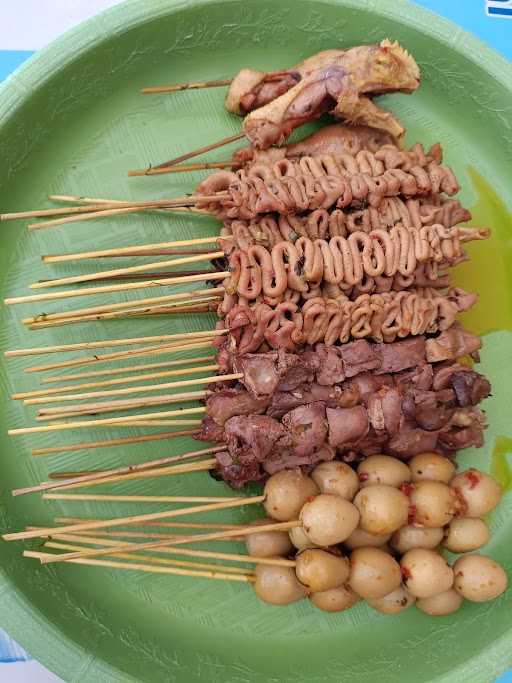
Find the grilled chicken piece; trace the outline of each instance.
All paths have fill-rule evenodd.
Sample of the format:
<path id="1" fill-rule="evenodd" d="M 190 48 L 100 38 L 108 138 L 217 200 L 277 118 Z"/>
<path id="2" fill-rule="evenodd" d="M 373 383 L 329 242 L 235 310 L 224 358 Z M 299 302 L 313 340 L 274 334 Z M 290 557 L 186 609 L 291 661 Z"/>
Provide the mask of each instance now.
<path id="1" fill-rule="evenodd" d="M 298 83 L 265 105 L 253 110 L 244 120 L 244 132 L 255 147 L 265 149 L 274 144 L 283 144 L 295 128 L 328 112 L 349 123 L 366 125 L 386 132 L 395 138 L 401 138 L 405 131 L 399 121 L 390 113 L 380 108 L 369 98 L 391 92 L 413 93 L 420 85 L 420 70 L 414 59 L 399 44 L 384 40 L 378 45 L 359 46 L 346 50 L 333 50 L 320 54 L 316 67 L 300 79 Z"/>
<path id="2" fill-rule="evenodd" d="M 339 54 L 342 50 L 333 49 L 320 52 L 306 59 L 287 70 L 272 72 L 265 72 L 249 68 L 242 69 L 233 79 L 229 88 L 225 101 L 225 108 L 232 113 L 244 116 L 250 112 L 267 104 L 286 92 L 315 70 L 328 66 Z"/>

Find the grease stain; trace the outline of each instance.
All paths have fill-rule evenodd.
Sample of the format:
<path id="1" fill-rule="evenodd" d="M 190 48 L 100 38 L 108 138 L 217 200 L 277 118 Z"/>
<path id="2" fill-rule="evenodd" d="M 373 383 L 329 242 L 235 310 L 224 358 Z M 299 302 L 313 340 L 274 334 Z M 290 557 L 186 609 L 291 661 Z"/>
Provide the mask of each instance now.
<path id="1" fill-rule="evenodd" d="M 512 439 L 504 436 L 497 436 L 491 459 L 491 472 L 495 479 L 501 484 L 504 492 L 512 490 Z"/>
<path id="2" fill-rule="evenodd" d="M 454 272 L 454 283 L 470 291 L 477 291 L 479 295 L 478 303 L 469 311 L 460 316 L 462 323 L 476 334 L 483 335 L 491 332 L 512 328 L 512 267 L 512 215 L 491 184 L 471 166 L 468 171 L 477 199 L 474 205 L 469 208 L 472 214 L 471 226 L 491 227 L 492 233 L 490 239 L 482 241 L 469 243 L 466 248 L 471 261 L 459 265 Z"/>

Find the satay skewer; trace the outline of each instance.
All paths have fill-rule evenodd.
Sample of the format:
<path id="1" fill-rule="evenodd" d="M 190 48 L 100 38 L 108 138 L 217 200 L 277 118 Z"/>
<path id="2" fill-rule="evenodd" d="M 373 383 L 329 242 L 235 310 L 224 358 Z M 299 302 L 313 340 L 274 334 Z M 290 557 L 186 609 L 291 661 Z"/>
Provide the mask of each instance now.
<path id="1" fill-rule="evenodd" d="M 107 376 L 128 373 L 136 373 L 142 370 L 176 367 L 187 365 L 195 366 L 198 363 L 203 363 L 210 364 L 215 361 L 215 356 L 211 355 L 207 355 L 154 363 L 135 364 L 116 368 L 110 368 L 102 370 L 96 370 L 79 373 L 64 374 L 41 378 L 40 383 L 45 384 L 64 382 L 68 382 L 72 380 L 82 380 L 86 378 Z"/>
<path id="2" fill-rule="evenodd" d="M 224 523 L 208 522 L 159 521 L 155 522 L 151 521 L 147 521 L 143 523 L 137 523 L 136 526 L 144 528 L 153 527 L 175 528 L 186 529 L 202 529 L 227 530 L 238 529 L 239 525 L 234 523 L 228 524 Z M 98 521 L 97 519 L 91 518 L 70 517 L 64 516 L 59 516 L 54 518 L 55 524 L 78 524 L 89 521 Z M 105 535 L 122 536 L 125 532 L 121 530 L 114 531 L 110 530 L 96 531 L 94 535 Z"/>
<path id="3" fill-rule="evenodd" d="M 245 568 L 214 563 L 206 563 L 194 561 L 180 560 L 153 556 L 146 554 L 142 556 L 133 554 L 122 553 L 117 556 L 121 559 L 135 560 L 139 561 L 142 557 L 145 562 L 158 565 L 189 568 L 193 570 L 211 570 L 217 572 L 221 571 L 224 573 L 232 574 L 236 576 L 253 576 L 253 572 Z M 67 543 L 49 541 L 44 544 L 45 548 L 65 550 L 78 550 L 81 546 L 74 545 Z M 69 536 L 70 540 L 74 540 L 74 536 Z"/>
<path id="4" fill-rule="evenodd" d="M 101 279 L 106 277 L 123 276 L 146 271 L 151 271 L 154 267 L 167 268 L 219 258 L 223 258 L 225 255 L 224 251 L 216 251 L 212 253 L 202 254 L 163 261 L 154 262 L 104 271 L 48 280 L 41 282 L 37 282 L 28 286 L 32 289 L 37 289 L 86 282 Z"/>
<path id="5" fill-rule="evenodd" d="M 82 429 L 95 428 L 99 426 L 119 426 L 128 423 L 132 426 L 142 421 L 171 417 L 178 417 L 186 415 L 200 414 L 206 412 L 206 407 L 198 407 L 167 411 L 161 411 L 153 413 L 143 413 L 143 414 L 112 418 L 104 418 L 97 420 L 87 420 L 67 422 L 12 429 L 8 430 L 8 435 L 12 436 L 17 435 L 35 433 L 42 433 L 54 431 L 64 431 L 72 429 Z"/>
<path id="6" fill-rule="evenodd" d="M 174 540 L 167 540 L 150 542 L 137 544 L 129 543 L 121 544 L 110 550 L 102 549 L 85 550 L 58 556 L 52 556 L 52 560 L 42 560 L 42 564 L 67 561 L 77 558 L 87 558 L 107 555 L 112 552 L 139 551 L 178 545 L 204 541 L 217 540 L 221 538 L 229 538 L 234 536 L 247 535 L 264 531 L 270 531 L 287 530 L 301 525 L 301 521 L 296 520 L 287 522 L 266 524 L 256 526 L 252 525 L 242 526 L 238 529 L 202 534 L 194 534 L 190 536 L 183 536 Z M 262 502 L 263 496 L 253 497 L 253 502 Z M 233 503 L 226 503 L 225 507 L 234 507 Z M 211 509 L 216 505 L 224 505 L 222 504 L 212 504 Z M 24 533 L 34 533 L 32 532 L 21 532 Z"/>
<path id="7" fill-rule="evenodd" d="M 145 385 L 134 387 L 127 387 L 110 390 L 106 390 L 68 394 L 57 396 L 41 396 L 25 399 L 24 403 L 28 405 L 36 405 L 50 403 L 55 403 L 80 400 L 94 398 L 99 398 L 137 393 L 147 392 L 186 387 L 198 385 L 239 380 L 245 376 L 242 372 L 219 375 L 211 375 L 206 377 L 181 380 L 166 383 Z"/>
<path id="8" fill-rule="evenodd" d="M 189 496 L 142 495 L 99 494 L 50 493 L 44 493 L 41 497 L 46 500 L 83 501 L 106 502 L 112 502 L 163 503 L 193 503 L 220 502 L 227 499 L 225 496 L 217 497 Z"/>
<path id="9" fill-rule="evenodd" d="M 107 275 L 103 277 L 99 277 L 95 279 L 96 282 L 100 282 L 118 280 L 125 280 L 149 278 L 154 279 L 161 279 L 169 276 L 169 271 L 151 271 L 153 272 L 148 272 L 128 274 Z M 207 274 L 215 271 L 211 269 L 193 269 L 189 270 L 179 270 L 180 275 L 194 275 Z M 44 283 L 51 282 L 53 278 L 42 278 L 37 281 L 37 283 Z M 206 256 L 207 252 L 201 252 L 202 256 Z M 151 254 L 152 257 L 155 254 Z"/>
<path id="10" fill-rule="evenodd" d="M 93 217 L 98 218 L 130 212 L 162 208 L 171 208 L 194 207 L 197 202 L 206 199 L 200 195 L 189 195 L 181 197 L 150 200 L 117 200 L 113 203 L 93 204 L 45 209 L 41 209 L 0 214 L 0 221 L 6 221 L 33 218 L 43 218 L 57 216 L 64 216 L 55 220 L 43 221 L 27 225 L 30 230 L 42 229 L 66 223 L 87 220 Z M 228 193 L 217 193 L 209 199 L 216 201 L 223 197 L 228 198 Z"/>
<path id="11" fill-rule="evenodd" d="M 102 529 L 130 524 L 136 524 L 140 522 L 154 521 L 174 518 L 186 515 L 244 506 L 263 502 L 266 496 L 239 497 L 235 502 L 231 499 L 223 503 L 217 503 L 163 511 L 110 519 L 92 521 L 76 524 L 72 524 L 61 527 L 47 527 L 35 530 L 26 531 L 4 534 L 3 539 L 7 541 L 46 537 L 56 533 L 68 533 L 88 531 L 94 529 Z M 246 528 L 242 527 L 232 535 L 239 535 L 242 530 L 246 534 Z M 263 526 L 251 528 L 256 531 L 266 530 Z"/>
<path id="12" fill-rule="evenodd" d="M 168 242 L 141 245 L 137 245 L 92 251 L 61 254 L 46 255 L 42 257 L 43 262 L 48 263 L 54 263 L 105 257 L 120 256 L 133 256 L 138 254 L 145 255 L 145 252 L 151 252 L 152 250 L 177 248 L 190 246 L 212 244 L 218 242 L 219 236 L 213 236 L 211 237 L 204 237 L 185 240 L 176 240 Z"/>
<path id="13" fill-rule="evenodd" d="M 187 90 L 191 90 L 209 88 L 214 88 L 228 86 L 231 84 L 233 79 L 218 79 L 207 81 L 188 82 L 184 83 L 171 85 L 146 87 L 141 89 L 141 94 L 158 94 L 175 92 L 179 92 Z"/>
<path id="14" fill-rule="evenodd" d="M 41 409 L 35 418 L 37 422 L 46 422 L 60 420 L 67 418 L 71 418 L 102 415 L 107 413 L 147 408 L 157 406 L 162 406 L 177 403 L 186 403 L 205 400 L 211 396 L 212 390 L 200 390 L 202 391 L 186 392 L 175 394 L 166 394 L 155 396 L 138 398 L 122 399 L 115 401 L 103 402 L 97 402 L 88 404 L 58 407 L 58 408 Z"/>
<path id="15" fill-rule="evenodd" d="M 57 387 L 53 387 L 32 391 L 16 393 L 11 395 L 11 400 L 21 400 L 67 393 L 67 392 L 129 383 L 144 381 L 148 379 L 157 379 L 192 374 L 207 371 L 214 371 L 218 370 L 220 366 L 216 364 L 209 365 L 158 372 L 148 373 L 123 377 L 118 377 L 111 379 L 93 382 L 88 382 L 80 384 L 74 384 Z"/>
<path id="16" fill-rule="evenodd" d="M 98 471 L 58 481 L 47 482 L 34 486 L 13 490 L 12 495 L 15 496 L 24 495 L 30 493 L 46 491 L 62 488 L 76 483 L 80 483 L 84 484 L 90 482 L 100 480 L 106 477 L 136 473 L 161 467 L 174 463 L 216 453 L 224 449 L 224 446 L 217 446 L 202 449 L 186 453 L 157 459 L 138 464 Z"/>
<path id="17" fill-rule="evenodd" d="M 211 579 L 247 582 L 253 583 L 255 579 L 252 575 L 223 573 L 220 571 L 213 571 L 182 569 L 178 567 L 173 567 L 155 566 L 151 564 L 113 561 L 107 560 L 83 559 L 69 560 L 77 564 L 96 566 L 118 569 L 122 569 L 142 571 L 150 573 L 160 573 Z M 43 564 L 52 560 L 52 558 L 57 556 L 37 551 L 24 551 L 24 556 L 40 559 Z"/>
<path id="18" fill-rule="evenodd" d="M 246 568 L 227 565 L 221 565 L 217 563 L 206 563 L 194 561 L 151 556 L 147 554 L 142 555 L 138 555 L 126 553 L 120 553 L 117 557 L 124 559 L 140 561 L 143 557 L 144 561 L 152 564 L 173 566 L 176 567 L 185 567 L 194 570 L 204 569 L 236 575 L 245 576 L 253 576 L 253 571 Z M 43 545 L 46 548 L 65 550 L 78 550 L 83 546 L 53 541 L 48 541 Z M 76 539 L 73 535 L 65 536 L 72 542 Z M 86 537 L 77 537 L 77 541 L 81 538 Z M 59 535 L 59 539 L 64 538 Z"/>
<path id="19" fill-rule="evenodd" d="M 129 200 L 106 198 L 96 198 L 77 195 L 69 195 L 53 194 L 48 196 L 49 200 L 65 204 L 80 205 L 92 205 L 101 204 L 106 205 L 108 204 L 115 205 L 120 207 Z M 170 216 L 169 215 L 178 213 L 189 214 L 209 214 L 205 210 L 192 206 L 171 208 L 163 208 L 147 209 L 146 212 Z"/>
<path id="20" fill-rule="evenodd" d="M 60 488 L 66 490 L 87 487 L 87 488 L 108 483 L 115 483 L 121 481 L 152 478 L 157 478 L 163 476 L 173 476 L 195 472 L 208 471 L 216 467 L 217 463 L 214 457 L 204 460 L 200 460 L 189 463 L 152 468 L 146 470 L 131 472 L 120 475 L 102 476 L 103 477 L 89 481 L 83 482 L 81 476 L 76 483 L 70 484 L 63 481 L 59 482 L 61 484 Z M 42 482 L 45 484 L 53 484 L 56 482 Z"/>
<path id="21" fill-rule="evenodd" d="M 132 170 L 128 172 L 128 176 L 150 175 L 153 169 L 165 169 L 178 164 L 189 159 L 219 148 L 244 138 L 246 133 L 242 132 L 224 138 L 208 145 L 201 147 L 170 160 L 155 166 L 151 166 L 145 169 Z"/>
<path id="22" fill-rule="evenodd" d="M 165 426 L 169 427 L 176 426 L 193 426 L 200 425 L 201 421 L 195 420 L 143 420 L 137 419 L 133 421 L 127 421 L 117 426 L 124 427 L 141 427 L 143 426 L 148 427 Z M 101 426 L 107 426 L 106 424 Z"/>
<path id="23" fill-rule="evenodd" d="M 109 538 L 145 538 L 162 539 L 166 538 L 172 540 L 174 540 L 179 537 L 179 534 L 135 531 L 122 531 L 118 532 L 112 531 L 95 531 L 95 537 L 108 539 Z M 52 538 L 64 538 L 64 536 L 68 536 L 70 540 L 75 537 L 75 534 L 71 534 L 67 535 L 62 535 L 52 536 Z M 243 542 L 243 538 L 228 539 L 226 542 Z M 225 525 L 226 527 L 233 528 L 235 527 L 232 525 Z M 36 527 L 26 527 L 28 530 Z M 219 542 L 223 542 L 225 539 L 219 539 Z"/>
<path id="24" fill-rule="evenodd" d="M 5 357 L 15 357 L 47 354 L 52 353 L 72 352 L 82 350 L 100 349 L 151 343 L 157 343 L 168 344 L 172 342 L 179 342 L 211 337 L 222 336 L 227 333 L 225 330 L 205 330 L 193 332 L 180 333 L 116 339 L 99 340 L 39 347 L 26 348 L 4 351 Z"/>
<path id="25" fill-rule="evenodd" d="M 296 567 L 296 561 L 278 557 L 268 557 L 266 558 L 243 553 L 230 553 L 215 551 L 210 551 L 195 549 L 169 547 L 155 549 L 155 552 L 192 558 L 211 559 L 250 564 L 266 564 L 272 566 Z M 70 542 L 75 542 L 84 544 L 115 548 L 122 544 L 122 542 L 114 540 L 85 535 L 85 536 L 73 534 L 55 534 L 52 539 Z M 45 547 L 50 547 L 53 540 L 45 542 Z M 134 558 L 139 559 L 138 555 Z"/>
<path id="26" fill-rule="evenodd" d="M 169 431 L 152 434 L 145 434 L 143 435 L 85 442 L 33 449 L 31 454 L 35 457 L 47 456 L 69 452 L 74 452 L 82 450 L 89 450 L 101 448 L 107 448 L 154 441 L 165 440 L 190 436 L 194 435 L 195 429 L 190 430 L 174 431 Z M 164 423 L 168 425 L 175 425 L 174 420 L 164 421 L 153 420 L 149 426 L 158 426 Z M 194 426 L 200 426 L 201 420 L 190 420 L 189 423 Z M 134 426 L 141 425 L 141 422 L 136 422 Z"/>
<path id="27" fill-rule="evenodd" d="M 175 315 L 179 313 L 205 313 L 216 311 L 218 306 L 222 299 L 220 294 L 211 297 L 198 295 L 196 299 L 171 301 L 167 303 L 156 304 L 133 305 L 136 302 L 124 302 L 122 306 L 111 309 L 107 306 L 103 306 L 103 311 L 97 313 L 85 314 L 81 312 L 73 316 L 70 311 L 48 314 L 53 317 L 41 316 L 41 321 L 36 317 L 34 322 L 24 322 L 30 330 L 44 329 L 66 325 L 104 320 L 113 320 L 131 317 L 161 315 Z M 208 294 L 208 289 L 203 291 Z M 125 305 L 131 303 L 132 305 Z"/>
<path id="28" fill-rule="evenodd" d="M 170 166 L 158 167 L 154 167 L 143 169 L 132 170 L 127 174 L 131 177 L 136 177 L 157 175 L 177 173 L 191 172 L 203 170 L 216 170 L 228 168 L 238 168 L 242 164 L 232 161 L 204 162 L 205 163 L 182 164 Z"/>
<path id="29" fill-rule="evenodd" d="M 97 314 L 110 313 L 117 311 L 124 311 L 145 306 L 153 306 L 157 304 L 169 304 L 173 302 L 184 304 L 184 302 L 195 303 L 200 302 L 204 299 L 208 300 L 213 299 L 224 294 L 225 289 L 222 285 L 221 287 L 210 287 L 206 289 L 193 290 L 155 297 L 151 297 L 114 303 L 109 303 L 77 309 L 62 311 L 27 317 L 22 319 L 23 324 L 30 325 L 53 321 L 89 316 Z"/>
<path id="30" fill-rule="evenodd" d="M 120 351 L 104 354 L 100 354 L 89 357 L 78 358 L 70 360 L 33 366 L 24 369 L 28 373 L 40 372 L 105 362 L 110 361 L 151 355 L 168 354 L 172 354 L 181 351 L 188 351 L 198 349 L 212 348 L 211 338 L 204 341 L 200 340 L 196 342 L 191 341 L 188 343 L 177 343 L 165 345 L 154 345 L 126 351 Z"/>
<path id="31" fill-rule="evenodd" d="M 70 298 L 117 292 L 121 292 L 154 287 L 160 287 L 166 285 L 178 285 L 193 282 L 220 280 L 226 279 L 230 274 L 229 270 L 224 272 L 213 272 L 205 275 L 185 276 L 181 277 L 177 276 L 155 281 L 152 280 L 101 286 L 81 289 L 80 288 L 55 292 L 47 292 L 40 294 L 6 298 L 3 302 L 7 305 L 53 300 L 58 300 Z"/>
<path id="32" fill-rule="evenodd" d="M 201 390 L 197 391 L 185 392 L 174 394 L 164 394 L 156 396 L 131 398 L 120 399 L 115 401 L 101 402 L 95 402 L 87 404 L 67 406 L 60 406 L 56 408 L 40 409 L 35 420 L 41 422 L 45 422 L 59 420 L 66 418 L 73 418 L 81 416 L 95 416 L 107 413 L 172 404 L 181 402 L 185 403 L 205 400 L 212 394 L 212 390 Z"/>

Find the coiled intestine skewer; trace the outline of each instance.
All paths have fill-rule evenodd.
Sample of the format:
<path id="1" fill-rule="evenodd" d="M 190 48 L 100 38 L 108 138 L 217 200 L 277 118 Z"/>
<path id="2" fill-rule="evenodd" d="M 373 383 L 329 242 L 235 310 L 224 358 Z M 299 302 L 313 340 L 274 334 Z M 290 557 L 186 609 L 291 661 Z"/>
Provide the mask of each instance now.
<path id="1" fill-rule="evenodd" d="M 370 205 L 377 207 L 383 198 L 403 195 L 407 197 L 443 192 L 450 196 L 456 193 L 459 187 L 452 170 L 433 162 L 426 168 L 416 167 L 407 172 L 400 169 L 386 170 L 383 174 L 375 176 L 360 173 L 349 176 L 341 175 L 321 175 L 317 177 L 311 174 L 286 175 L 281 178 L 270 178 L 266 180 L 256 176 L 244 177 L 240 174 L 221 172 L 212 175 L 198 187 L 198 194 L 207 193 L 211 198 L 217 192 L 229 195 L 218 202 L 207 199 L 198 201 L 199 208 L 205 208 L 221 218 L 235 218 L 250 219 L 265 213 L 295 214 L 320 208 L 344 208 L 355 202 L 368 201 Z"/>
<path id="2" fill-rule="evenodd" d="M 361 283 L 365 277 L 392 277 L 398 274 L 407 277 L 411 276 L 422 262 L 449 264 L 458 260 L 462 255 L 460 235 L 464 239 L 485 237 L 487 233 L 473 230 L 460 233 L 458 228 L 447 229 L 439 224 L 418 229 L 395 226 L 390 231 L 376 230 L 366 233 L 360 231 L 352 233 L 349 237 L 333 237 L 329 240 L 312 240 L 302 236 L 294 242 L 282 241 L 269 250 L 260 245 L 251 246 L 247 250 L 235 249 L 229 256 L 229 265 L 232 275 L 225 284 L 226 289 L 236 291 L 239 295 L 251 300 L 263 294 L 268 297 L 279 297 L 288 289 L 304 293 L 323 282 L 329 284 L 351 286 Z"/>
<path id="3" fill-rule="evenodd" d="M 273 308 L 263 303 L 254 306 L 236 305 L 227 313 L 225 320 L 219 323 L 219 327 L 229 329 L 236 340 L 237 348 L 242 352 L 256 351 L 265 342 L 272 348 L 282 348 L 293 350 L 305 343 L 312 344 L 322 341 L 329 345 L 346 342 L 350 339 L 368 338 L 378 342 L 388 342 L 408 336 L 434 332 L 446 329 L 454 322 L 457 313 L 468 309 L 475 303 L 476 296 L 457 289 L 450 290 L 448 296 L 441 296 L 434 290 L 424 289 L 360 296 L 354 301 L 340 301 L 319 297 L 311 298 L 301 307 L 291 301 L 284 301 Z"/>

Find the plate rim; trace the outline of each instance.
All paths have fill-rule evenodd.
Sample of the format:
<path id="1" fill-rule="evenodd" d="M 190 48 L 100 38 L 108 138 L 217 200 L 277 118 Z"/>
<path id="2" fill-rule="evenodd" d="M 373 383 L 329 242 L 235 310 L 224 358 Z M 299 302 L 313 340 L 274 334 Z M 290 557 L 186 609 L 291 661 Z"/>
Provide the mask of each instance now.
<path id="1" fill-rule="evenodd" d="M 82 55 L 118 33 L 124 33 L 130 27 L 165 16 L 173 15 L 196 6 L 227 4 L 238 0 L 171 0 L 153 0 L 150 8 L 145 0 L 125 0 L 119 4 L 105 10 L 70 29 L 33 55 L 0 85 L 0 129 L 4 127 L 17 113 L 34 91 L 45 87 L 58 71 Z M 51 671 L 65 680 L 78 674 L 90 680 L 139 681 L 104 660 L 99 660 L 78 642 L 67 635 L 43 613 L 35 610 L 24 593 L 20 592 L 0 563 L 0 623 L 17 642 L 30 649 L 30 655 Z M 447 19 L 408 0 L 321 0 L 321 4 L 331 5 L 368 11 L 411 26 L 426 35 L 450 45 L 458 52 L 482 69 L 512 94 L 512 65 L 507 59 L 469 32 Z M 435 679 L 436 683 L 477 680 L 483 673 L 490 678 L 498 675 L 512 664 L 512 655 L 509 651 L 512 640 L 512 628 L 495 641 L 492 645 L 449 672 Z M 68 656 L 59 660 L 53 659 L 52 652 L 66 648 Z"/>

